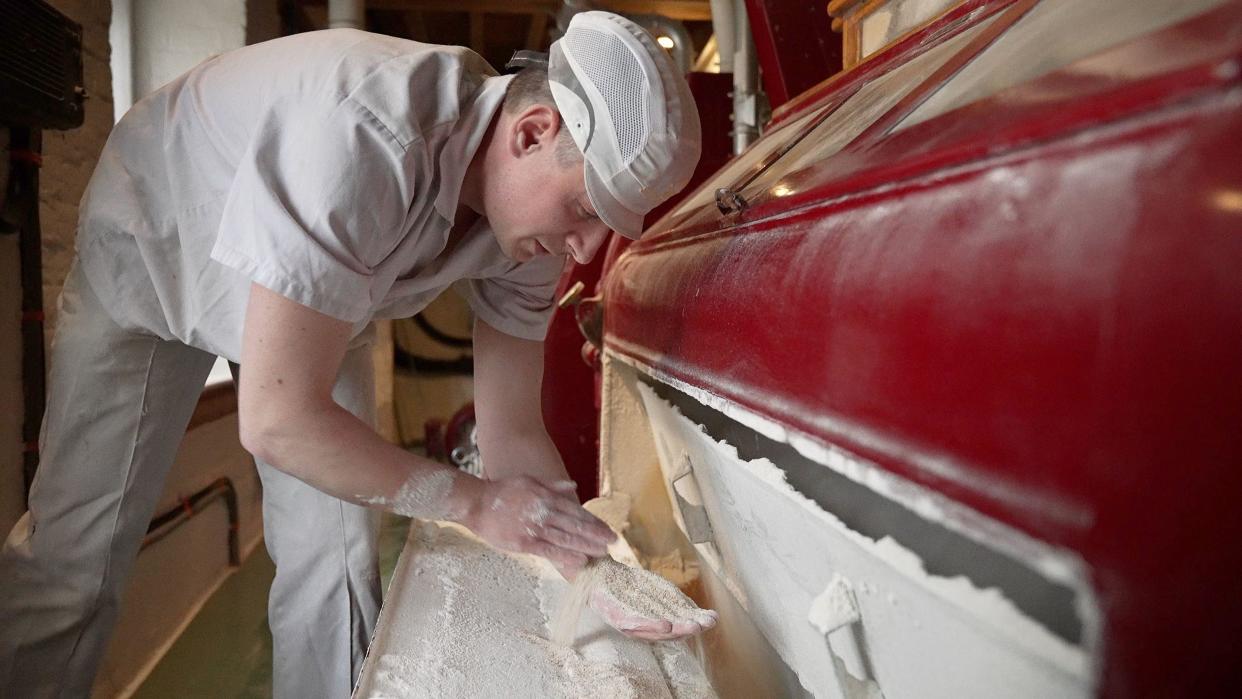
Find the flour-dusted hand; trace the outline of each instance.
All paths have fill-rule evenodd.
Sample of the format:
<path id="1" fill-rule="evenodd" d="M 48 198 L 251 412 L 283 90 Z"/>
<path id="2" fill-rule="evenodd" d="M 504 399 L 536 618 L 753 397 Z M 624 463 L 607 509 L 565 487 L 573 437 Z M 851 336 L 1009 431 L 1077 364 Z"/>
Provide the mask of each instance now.
<path id="1" fill-rule="evenodd" d="M 694 635 L 713 627 L 719 617 L 715 611 L 702 609 L 668 580 L 650 571 L 629 567 L 604 556 L 593 564 L 593 589 L 588 603 L 609 625 L 631 637 L 652 641 L 670 640 Z"/>
<path id="2" fill-rule="evenodd" d="M 546 485 L 534 479 L 522 476 L 491 481 L 478 481 L 480 489 L 470 515 L 462 522 L 487 542 L 498 549 L 540 555 L 560 568 L 576 570 L 582 567 L 588 558 L 603 555 L 616 536 L 605 524 L 580 506 L 573 495 L 572 483 Z"/>

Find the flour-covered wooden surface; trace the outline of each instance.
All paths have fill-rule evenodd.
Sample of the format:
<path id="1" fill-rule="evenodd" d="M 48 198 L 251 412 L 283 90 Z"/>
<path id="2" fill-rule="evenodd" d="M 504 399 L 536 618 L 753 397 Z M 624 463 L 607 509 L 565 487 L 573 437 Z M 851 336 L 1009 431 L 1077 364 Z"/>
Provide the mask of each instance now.
<path id="1" fill-rule="evenodd" d="M 686 645 L 680 642 L 648 643 L 628 638 L 610 628 L 589 609 L 580 616 L 576 641 L 571 649 L 550 640 L 549 620 L 555 617 L 570 587 L 546 561 L 530 556 L 501 553 L 487 546 L 466 530 L 452 525 L 415 522 L 393 579 L 355 697 L 490 697 L 695 698 L 715 696 Z"/>

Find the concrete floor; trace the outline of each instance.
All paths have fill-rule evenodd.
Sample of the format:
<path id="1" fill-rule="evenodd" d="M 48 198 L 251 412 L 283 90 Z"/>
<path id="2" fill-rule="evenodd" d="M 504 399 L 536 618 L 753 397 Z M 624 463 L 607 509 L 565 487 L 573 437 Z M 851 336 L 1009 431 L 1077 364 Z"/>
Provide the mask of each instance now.
<path id="1" fill-rule="evenodd" d="M 267 592 L 276 570 L 265 549 L 260 545 L 219 588 L 133 696 L 137 699 L 164 699 L 168 697 L 227 699 L 255 699 L 271 697 L 271 662 L 272 644 L 266 618 Z M 380 566 L 384 590 L 388 587 L 408 531 L 409 519 L 385 514 L 382 523 L 380 547 Z"/>

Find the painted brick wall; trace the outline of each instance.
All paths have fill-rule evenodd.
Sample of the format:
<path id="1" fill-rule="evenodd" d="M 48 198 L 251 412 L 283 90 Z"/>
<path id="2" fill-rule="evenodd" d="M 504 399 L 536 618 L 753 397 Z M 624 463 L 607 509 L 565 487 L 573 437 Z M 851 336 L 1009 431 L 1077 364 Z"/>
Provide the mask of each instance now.
<path id="1" fill-rule="evenodd" d="M 40 177 L 40 191 L 44 269 L 44 300 L 47 316 L 44 339 L 49 343 L 56 318 L 56 305 L 72 256 L 78 203 L 112 126 L 112 105 L 108 34 L 111 9 L 109 2 L 101 0 L 50 0 L 52 5 L 84 27 L 84 76 L 88 95 L 85 125 L 72 131 L 44 131 L 44 165 Z M 16 235 L 0 240 L 0 352 L 0 399 L 6 407 L 21 405 L 20 354 L 20 286 L 18 282 L 18 249 Z M 6 534 L 24 510 L 21 459 L 21 410 L 4 411 L 0 418 L 0 537 Z M 7 165 L 8 131 L 0 130 L 3 162 Z"/>
<path id="2" fill-rule="evenodd" d="M 41 173 L 40 191 L 43 246 L 44 301 L 47 312 L 46 337 L 50 342 L 56 318 L 56 305 L 73 256 L 78 204 L 112 127 L 113 113 L 108 29 L 111 17 L 111 3 L 106 0 L 48 0 L 60 11 L 82 25 L 84 76 L 87 94 L 85 123 L 79 128 L 69 131 L 44 131 L 44 166 Z"/>

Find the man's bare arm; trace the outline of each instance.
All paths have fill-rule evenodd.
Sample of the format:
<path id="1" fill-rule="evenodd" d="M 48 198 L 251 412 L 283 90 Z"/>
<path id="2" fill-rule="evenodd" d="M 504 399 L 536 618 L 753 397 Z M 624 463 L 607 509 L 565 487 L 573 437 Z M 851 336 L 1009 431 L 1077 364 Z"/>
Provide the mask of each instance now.
<path id="1" fill-rule="evenodd" d="M 497 548 L 538 554 L 560 565 L 577 565 L 589 555 L 601 554 L 612 535 L 605 526 L 556 491 L 532 479 L 509 478 L 486 482 L 410 453 L 383 440 L 372 428 L 336 404 L 331 395 L 352 329 L 349 324 L 296 303 L 257 284 L 252 284 L 243 337 L 239 391 L 240 434 L 243 445 L 254 455 L 326 493 L 357 504 L 377 505 L 404 515 L 461 522 Z"/>
<path id="2" fill-rule="evenodd" d="M 549 483 L 570 481 L 559 453 L 547 433 L 542 415 L 541 398 L 544 357 L 544 343 L 515 337 L 498 330 L 481 320 L 476 320 L 474 328 L 476 415 L 485 476 L 493 480 L 522 474 Z"/>

